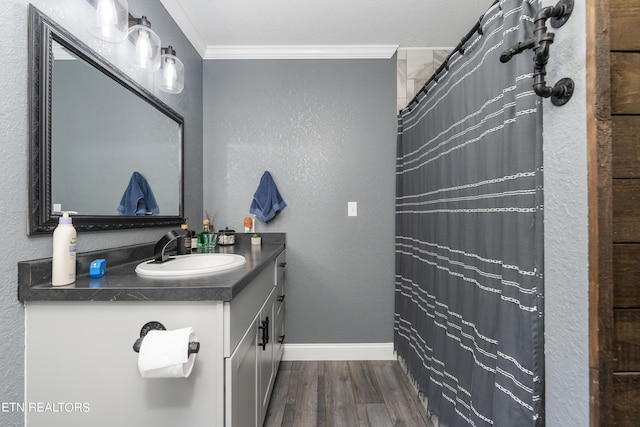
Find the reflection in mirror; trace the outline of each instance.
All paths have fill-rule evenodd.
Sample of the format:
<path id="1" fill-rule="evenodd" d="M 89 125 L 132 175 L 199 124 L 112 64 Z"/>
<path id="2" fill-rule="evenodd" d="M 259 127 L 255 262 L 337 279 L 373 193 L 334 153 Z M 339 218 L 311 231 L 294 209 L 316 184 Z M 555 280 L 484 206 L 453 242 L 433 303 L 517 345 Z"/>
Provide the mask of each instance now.
<path id="1" fill-rule="evenodd" d="M 29 234 L 52 232 L 57 224 L 60 210 L 70 210 L 80 212 L 73 220 L 78 230 L 101 230 L 156 226 L 171 226 L 181 224 L 183 215 L 183 118 L 142 86 L 93 51 L 30 4 L 30 94 L 31 140 L 30 145 Z M 125 197 L 131 194 L 137 197 L 135 188 L 131 192 L 132 177 L 142 178 L 148 190 L 145 201 L 154 200 L 154 204 L 135 209 L 135 199 Z"/>
<path id="2" fill-rule="evenodd" d="M 138 172 L 146 179 L 157 203 L 160 215 L 179 216 L 180 155 L 179 124 L 167 118 L 164 114 L 110 78 L 54 41 L 53 46 L 51 110 L 51 199 L 53 212 L 58 213 L 62 210 L 76 211 L 83 215 L 118 215 L 117 209 L 133 173 Z M 123 213 L 135 216 L 135 212 L 128 211 Z"/>

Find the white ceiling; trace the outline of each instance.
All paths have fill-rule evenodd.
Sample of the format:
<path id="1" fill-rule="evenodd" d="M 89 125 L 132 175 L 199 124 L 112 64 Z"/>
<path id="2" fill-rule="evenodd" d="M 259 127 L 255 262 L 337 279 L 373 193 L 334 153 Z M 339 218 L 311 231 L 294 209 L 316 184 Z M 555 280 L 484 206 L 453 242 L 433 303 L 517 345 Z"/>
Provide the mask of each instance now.
<path id="1" fill-rule="evenodd" d="M 227 51 L 242 51 L 249 55 L 258 55 L 257 51 L 277 52 L 296 50 L 320 52 L 329 48 L 350 47 L 351 52 L 369 47 L 390 48 L 391 56 L 397 47 L 455 47 L 494 1 L 490 0 L 274 0 L 160 0 L 164 6 L 197 50 L 205 59 L 223 57 Z"/>

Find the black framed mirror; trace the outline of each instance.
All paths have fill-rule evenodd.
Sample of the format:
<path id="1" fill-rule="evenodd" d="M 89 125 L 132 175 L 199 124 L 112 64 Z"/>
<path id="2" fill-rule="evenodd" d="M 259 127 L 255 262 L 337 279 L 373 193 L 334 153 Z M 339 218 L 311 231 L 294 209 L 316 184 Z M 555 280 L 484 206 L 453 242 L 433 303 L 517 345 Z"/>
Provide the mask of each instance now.
<path id="1" fill-rule="evenodd" d="M 30 105 L 29 206 L 28 234 L 52 233 L 57 224 L 62 211 L 77 211 L 73 221 L 75 229 L 87 231 L 112 230 L 145 227 L 175 226 L 183 222 L 183 158 L 184 118 L 137 82 L 117 68 L 32 5 L 29 5 L 29 101 Z M 141 190 L 145 193 L 146 206 L 134 204 Z"/>

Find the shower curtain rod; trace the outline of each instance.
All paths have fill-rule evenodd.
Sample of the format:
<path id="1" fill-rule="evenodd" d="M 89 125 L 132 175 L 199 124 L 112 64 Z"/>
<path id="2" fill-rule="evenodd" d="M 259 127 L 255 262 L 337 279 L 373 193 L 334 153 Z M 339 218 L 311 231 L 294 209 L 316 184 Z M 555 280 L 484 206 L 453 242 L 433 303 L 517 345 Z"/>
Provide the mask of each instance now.
<path id="1" fill-rule="evenodd" d="M 438 68 L 411 100 L 406 107 L 399 111 L 401 112 L 407 109 L 411 110 L 413 103 L 418 103 L 418 98 L 421 93 L 427 93 L 427 86 L 433 81 L 438 82 L 438 77 L 444 70 L 448 70 L 450 58 L 458 51 L 462 56 L 464 53 L 464 46 L 476 32 L 480 35 L 482 35 L 482 30 L 481 23 L 486 13 L 486 11 L 478 20 L 476 24 L 472 28 L 461 40 L 459 43 Z M 499 0 L 495 0 L 488 9 L 499 3 Z"/>
<path id="2" fill-rule="evenodd" d="M 574 0 L 560 0 L 555 7 L 549 6 L 538 11 L 534 18 L 535 29 L 532 36 L 526 40 L 518 43 L 502 53 L 499 60 L 505 64 L 515 55 L 531 48 L 534 52 L 533 58 L 534 62 L 533 76 L 534 80 L 533 88 L 536 95 L 546 98 L 551 98 L 551 103 L 556 106 L 565 105 L 572 97 L 574 90 L 574 81 L 570 78 L 564 78 L 557 82 L 553 87 L 547 86 L 545 79 L 550 46 L 554 42 L 555 34 L 547 31 L 546 22 L 550 19 L 552 28 L 559 28 L 564 25 L 571 15 L 574 7 Z"/>

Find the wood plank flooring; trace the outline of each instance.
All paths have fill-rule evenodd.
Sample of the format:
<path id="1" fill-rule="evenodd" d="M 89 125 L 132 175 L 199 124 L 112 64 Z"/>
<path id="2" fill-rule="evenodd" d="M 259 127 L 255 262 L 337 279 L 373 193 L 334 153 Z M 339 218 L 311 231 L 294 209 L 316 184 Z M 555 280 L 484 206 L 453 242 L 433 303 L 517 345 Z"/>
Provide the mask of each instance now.
<path id="1" fill-rule="evenodd" d="M 280 366 L 264 425 L 266 427 L 292 426 L 297 427 L 377 427 L 382 426 L 433 427 L 413 387 L 409 382 L 397 361 L 323 361 L 297 362 L 283 361 Z"/>

